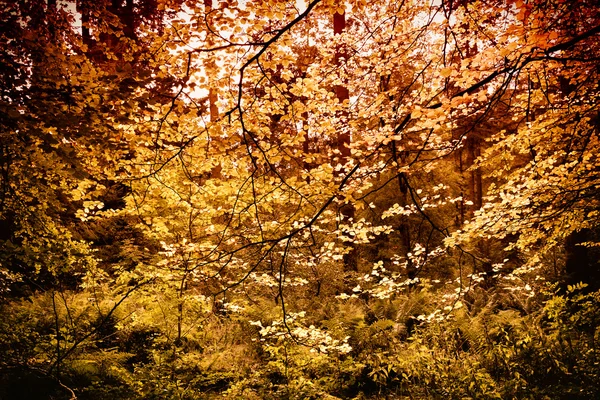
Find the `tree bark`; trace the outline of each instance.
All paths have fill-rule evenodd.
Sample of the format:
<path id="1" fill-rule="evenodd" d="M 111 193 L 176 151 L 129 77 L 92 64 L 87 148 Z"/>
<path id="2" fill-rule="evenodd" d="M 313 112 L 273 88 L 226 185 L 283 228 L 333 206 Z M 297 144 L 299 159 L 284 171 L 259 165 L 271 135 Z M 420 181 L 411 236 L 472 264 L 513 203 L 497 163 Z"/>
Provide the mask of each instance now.
<path id="1" fill-rule="evenodd" d="M 349 129 L 343 129 L 338 132 L 336 146 L 339 153 L 339 163 L 344 165 L 349 161 L 350 155 L 350 147 L 351 138 Z M 345 271 L 357 271 L 357 253 L 356 246 L 350 242 L 350 251 L 344 255 L 343 261 Z M 355 209 L 353 204 L 346 202 L 341 205 L 339 210 L 342 224 L 351 224 L 355 215 Z M 345 12 L 341 13 L 336 12 L 333 17 L 334 35 L 342 34 L 346 27 Z M 346 85 L 342 83 L 335 86 L 334 90 L 339 103 L 343 103 L 349 101 L 349 91 Z M 347 57 L 344 47 L 341 45 L 337 45 L 335 51 L 335 65 L 341 70 Z M 340 116 L 343 123 L 341 125 L 346 127 L 345 123 L 348 118 L 348 111 L 344 110 Z"/>

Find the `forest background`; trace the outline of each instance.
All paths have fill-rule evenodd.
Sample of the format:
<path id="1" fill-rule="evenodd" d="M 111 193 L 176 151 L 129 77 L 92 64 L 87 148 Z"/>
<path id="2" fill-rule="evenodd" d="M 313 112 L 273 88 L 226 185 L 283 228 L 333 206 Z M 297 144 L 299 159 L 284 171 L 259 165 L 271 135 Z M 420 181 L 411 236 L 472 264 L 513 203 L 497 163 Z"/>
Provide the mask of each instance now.
<path id="1" fill-rule="evenodd" d="M 594 0 L 435 0 L 431 1 L 139 0 L 1 0 L 0 19 L 0 399 L 427 399 L 591 399 L 600 397 L 600 293 L 599 242 L 600 132 L 600 8 Z"/>

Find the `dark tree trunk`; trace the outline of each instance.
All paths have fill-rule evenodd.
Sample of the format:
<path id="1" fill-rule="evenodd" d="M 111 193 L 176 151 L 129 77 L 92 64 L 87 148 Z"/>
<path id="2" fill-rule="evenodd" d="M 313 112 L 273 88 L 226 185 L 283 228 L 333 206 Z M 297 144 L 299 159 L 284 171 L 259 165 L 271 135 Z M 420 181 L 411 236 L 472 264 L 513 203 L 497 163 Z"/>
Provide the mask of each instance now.
<path id="1" fill-rule="evenodd" d="M 588 284 L 588 290 L 594 291 L 600 289 L 600 270 L 599 266 L 600 256 L 600 250 L 596 247 L 587 247 L 580 245 L 585 242 L 597 242 L 600 237 L 600 233 L 598 230 L 586 229 L 574 232 L 568 236 L 565 242 L 565 261 L 566 283 L 572 285 L 582 282 Z"/>
<path id="2" fill-rule="evenodd" d="M 340 153 L 339 162 L 343 165 L 349 161 L 350 155 L 350 145 L 351 139 L 349 130 L 345 129 L 338 132 L 337 141 L 337 149 Z M 346 271 L 356 271 L 358 267 L 357 252 L 355 245 L 351 243 L 351 248 L 349 252 L 344 255 L 344 267 Z M 341 219 L 342 223 L 346 223 L 350 224 L 355 215 L 355 209 L 353 204 L 349 203 L 344 203 L 340 209 Z M 340 14 L 336 12 L 333 17 L 334 34 L 338 35 L 344 32 L 346 26 L 345 13 Z M 349 92 L 347 87 L 343 84 L 334 86 L 337 99 L 341 103 L 345 102 L 349 100 Z M 335 53 L 335 64 L 341 69 L 344 64 L 347 56 L 344 47 L 337 45 Z M 348 120 L 348 111 L 344 111 L 341 116 L 342 121 Z M 347 124 L 341 124 L 344 126 Z"/>

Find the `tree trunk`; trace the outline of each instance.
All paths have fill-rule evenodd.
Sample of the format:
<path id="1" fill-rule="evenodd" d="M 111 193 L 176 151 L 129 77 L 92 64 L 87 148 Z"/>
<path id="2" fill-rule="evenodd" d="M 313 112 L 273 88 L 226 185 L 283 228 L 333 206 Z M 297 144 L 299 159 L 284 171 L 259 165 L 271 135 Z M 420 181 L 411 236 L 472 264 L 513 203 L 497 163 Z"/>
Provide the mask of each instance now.
<path id="1" fill-rule="evenodd" d="M 337 139 L 337 149 L 339 152 L 339 163 L 344 165 L 349 161 L 350 155 L 350 132 L 346 123 L 348 119 L 348 113 L 346 109 L 340 115 L 342 129 L 338 132 Z M 352 242 L 350 245 L 351 249 L 348 253 L 344 255 L 344 269 L 347 271 L 357 271 L 357 251 L 355 246 Z M 355 215 L 355 209 L 353 204 L 347 202 L 341 205 L 340 210 L 341 220 L 342 224 L 351 224 Z M 345 13 L 341 13 L 336 12 L 333 17 L 334 34 L 338 35 L 344 32 L 346 26 Z M 337 99 L 341 103 L 349 101 L 349 92 L 347 87 L 343 83 L 335 86 L 335 91 Z M 335 51 L 335 64 L 340 70 L 345 62 L 347 55 L 342 45 L 337 45 Z"/>

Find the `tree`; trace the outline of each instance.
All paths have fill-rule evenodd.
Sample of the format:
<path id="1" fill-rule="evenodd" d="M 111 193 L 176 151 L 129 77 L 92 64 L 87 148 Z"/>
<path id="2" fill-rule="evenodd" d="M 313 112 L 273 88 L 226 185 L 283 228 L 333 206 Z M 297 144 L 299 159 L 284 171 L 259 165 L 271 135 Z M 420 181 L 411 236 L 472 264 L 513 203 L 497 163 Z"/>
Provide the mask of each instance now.
<path id="1" fill-rule="evenodd" d="M 29 357 L 59 379 L 70 369 L 105 356 L 111 342 L 126 361 L 109 360 L 119 373 L 120 384 L 142 397 L 164 393 L 185 397 L 212 364 L 193 374 L 188 372 L 224 349 L 210 339 L 202 324 L 250 330 L 256 342 L 237 338 L 236 344 L 269 360 L 273 380 L 300 388 L 312 362 L 322 371 L 334 361 L 345 390 L 324 383 L 305 397 L 354 390 L 344 376 L 390 389 L 402 375 L 423 377 L 385 352 L 396 346 L 418 358 L 418 346 L 403 347 L 401 337 L 416 334 L 420 321 L 443 324 L 450 318 L 474 318 L 492 293 L 526 293 L 532 297 L 543 290 L 538 276 L 560 281 L 560 267 L 572 273 L 570 284 L 586 276 L 575 264 L 592 267 L 597 235 L 598 33 L 598 8 L 593 2 L 531 1 L 379 2 L 349 1 L 126 1 L 77 2 L 78 15 L 54 2 L 19 2 L 5 6 L 2 57 L 0 224 L 2 228 L 0 262 L 5 302 L 16 305 L 18 296 L 5 290 L 21 288 L 20 295 L 41 302 L 54 316 L 40 355 Z M 216 381 L 232 389 L 250 376 L 238 371 Z M 88 295 L 98 304 L 93 314 L 75 299 Z M 430 344 L 445 354 L 452 337 Z M 480 389 L 494 381 L 486 372 L 474 384 Z M 488 394 L 457 390 L 462 397 Z M 463 303 L 473 315 L 460 316 Z M 19 278 L 30 284 L 14 285 Z"/>

